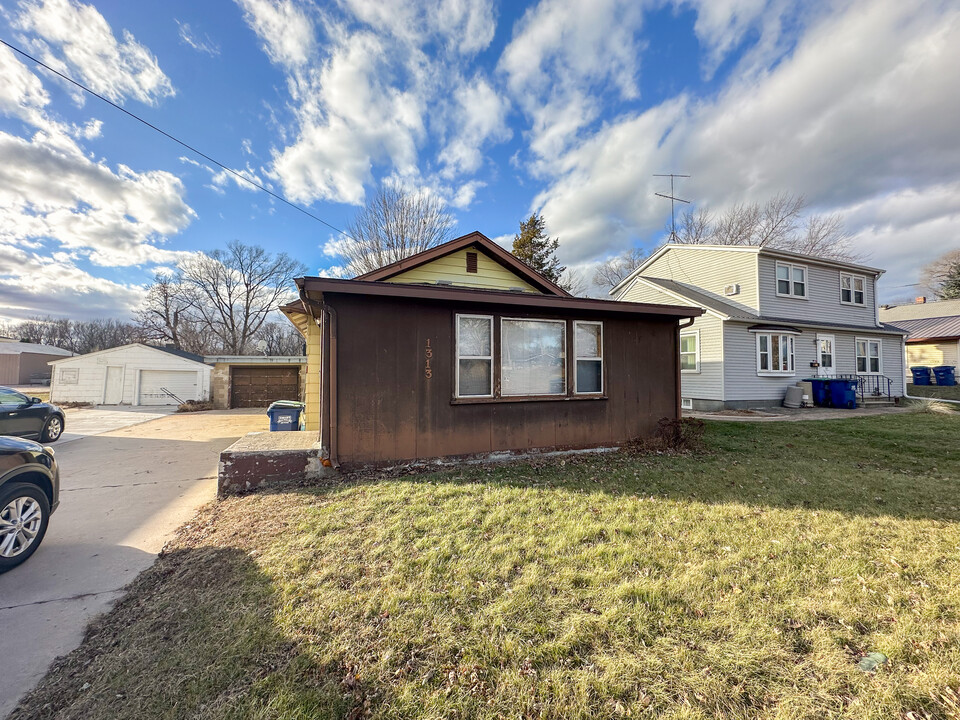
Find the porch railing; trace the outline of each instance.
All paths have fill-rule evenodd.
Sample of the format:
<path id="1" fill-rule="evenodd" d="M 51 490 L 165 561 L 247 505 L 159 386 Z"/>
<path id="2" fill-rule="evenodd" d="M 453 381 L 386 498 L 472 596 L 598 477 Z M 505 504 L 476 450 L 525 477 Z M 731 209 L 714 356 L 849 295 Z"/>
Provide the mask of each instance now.
<path id="1" fill-rule="evenodd" d="M 862 402 L 866 397 L 881 398 L 892 398 L 892 379 L 883 375 L 842 374 L 835 376 L 839 379 L 858 380 L 858 396 Z"/>

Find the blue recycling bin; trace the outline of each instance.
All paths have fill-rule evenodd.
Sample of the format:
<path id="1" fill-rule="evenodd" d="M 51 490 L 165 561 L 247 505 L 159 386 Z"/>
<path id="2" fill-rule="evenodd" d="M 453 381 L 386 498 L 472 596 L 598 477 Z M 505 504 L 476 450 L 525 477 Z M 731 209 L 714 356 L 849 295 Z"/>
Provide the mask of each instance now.
<path id="1" fill-rule="evenodd" d="M 930 368 L 926 366 L 915 366 L 910 369 L 913 376 L 913 385 L 930 385 L 931 383 Z"/>
<path id="2" fill-rule="evenodd" d="M 936 381 L 937 385 L 951 386 L 956 385 L 955 366 L 936 366 L 932 368 Z"/>
<path id="3" fill-rule="evenodd" d="M 818 378 L 806 378 L 803 380 L 812 383 L 813 401 L 816 406 L 826 407 L 830 405 L 830 395 L 828 387 L 829 378 Z"/>
<path id="4" fill-rule="evenodd" d="M 835 408 L 840 408 L 853 409 L 857 407 L 857 396 L 858 380 L 836 379 L 829 380 L 829 388 L 831 405 Z"/>
<path id="5" fill-rule="evenodd" d="M 299 430 L 300 424 L 300 417 L 305 407 L 304 403 L 293 401 L 276 401 L 267 409 L 267 413 L 270 419 L 270 431 L 295 431 Z"/>

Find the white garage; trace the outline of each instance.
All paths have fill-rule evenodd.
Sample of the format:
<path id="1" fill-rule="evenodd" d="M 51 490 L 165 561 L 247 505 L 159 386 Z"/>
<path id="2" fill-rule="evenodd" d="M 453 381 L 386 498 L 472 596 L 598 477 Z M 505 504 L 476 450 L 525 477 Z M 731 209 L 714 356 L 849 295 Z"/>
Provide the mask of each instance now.
<path id="1" fill-rule="evenodd" d="M 209 398 L 211 366 L 204 363 L 201 356 L 169 348 L 155 347 L 137 343 L 107 350 L 51 362 L 51 402 L 83 402 L 98 405 L 177 405 L 188 400 L 204 401 Z"/>

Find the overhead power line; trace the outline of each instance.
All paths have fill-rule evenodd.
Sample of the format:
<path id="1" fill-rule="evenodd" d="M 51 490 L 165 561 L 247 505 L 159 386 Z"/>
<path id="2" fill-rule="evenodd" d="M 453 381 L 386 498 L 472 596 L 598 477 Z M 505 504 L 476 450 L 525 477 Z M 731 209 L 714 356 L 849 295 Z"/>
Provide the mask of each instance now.
<path id="1" fill-rule="evenodd" d="M 0 43 L 17 53 L 123 113 L 178 144 L 204 159 L 252 186 L 348 238 L 348 234 L 306 209 L 228 166 L 184 141 L 158 127 L 93 90 L 85 85 L 48 65 L 16 46 L 0 38 Z"/>

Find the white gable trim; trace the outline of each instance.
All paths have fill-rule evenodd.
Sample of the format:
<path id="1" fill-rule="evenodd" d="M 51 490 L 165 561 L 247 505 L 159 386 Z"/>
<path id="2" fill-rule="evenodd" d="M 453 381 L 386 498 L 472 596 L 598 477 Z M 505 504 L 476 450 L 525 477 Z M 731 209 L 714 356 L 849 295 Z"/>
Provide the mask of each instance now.
<path id="1" fill-rule="evenodd" d="M 163 354 L 166 357 L 207 368 L 209 365 L 171 353 L 168 353 L 160 349 L 141 343 L 133 343 L 125 345 L 81 355 L 77 355 L 46 363 L 49 365 L 55 365 L 66 362 L 74 361 L 86 358 L 108 354 L 134 347 L 138 347 Z"/>

